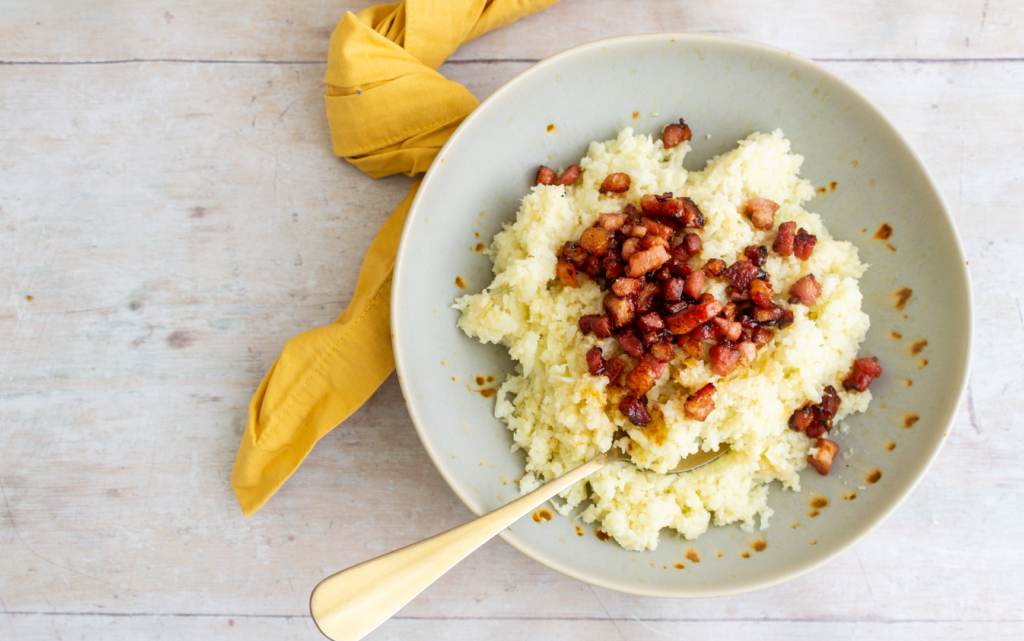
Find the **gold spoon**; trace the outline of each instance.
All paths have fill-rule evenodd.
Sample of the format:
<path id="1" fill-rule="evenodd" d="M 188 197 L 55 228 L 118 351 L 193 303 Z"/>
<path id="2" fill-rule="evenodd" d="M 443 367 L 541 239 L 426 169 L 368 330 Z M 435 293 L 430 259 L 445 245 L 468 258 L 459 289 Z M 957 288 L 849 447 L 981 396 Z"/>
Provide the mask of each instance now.
<path id="1" fill-rule="evenodd" d="M 610 450 L 498 509 L 467 523 L 424 540 L 353 566 L 330 576 L 319 583 L 311 593 L 310 606 L 312 617 L 323 634 L 336 641 L 357 641 L 391 617 L 422 591 L 476 549 L 535 508 L 570 486 L 616 461 L 629 460 L 629 456 L 613 445 Z M 708 463 L 728 451 L 728 444 L 714 451 L 697 453 L 683 459 L 670 473 L 687 471 Z"/>

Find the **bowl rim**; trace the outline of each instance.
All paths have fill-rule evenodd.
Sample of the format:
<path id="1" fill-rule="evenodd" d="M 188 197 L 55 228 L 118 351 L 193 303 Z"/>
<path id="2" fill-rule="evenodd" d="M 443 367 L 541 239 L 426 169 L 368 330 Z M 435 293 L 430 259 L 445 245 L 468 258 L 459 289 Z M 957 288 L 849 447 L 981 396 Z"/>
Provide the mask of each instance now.
<path id="1" fill-rule="evenodd" d="M 410 240 L 410 230 L 423 194 L 430 186 L 447 151 L 490 105 L 499 101 L 520 82 L 546 68 L 562 64 L 567 59 L 615 44 L 673 41 L 682 45 L 709 43 L 742 49 L 744 53 L 788 60 L 807 67 L 847 90 L 868 112 L 877 117 L 887 134 L 907 150 L 938 199 L 942 215 L 952 231 L 958 266 L 964 276 L 967 303 L 966 336 L 954 408 L 959 408 L 967 389 L 973 349 L 974 319 L 973 290 L 962 239 L 947 203 L 934 177 L 917 152 L 888 117 L 855 87 L 827 68 L 811 59 L 780 48 L 749 40 L 720 35 L 679 32 L 661 32 L 610 37 L 577 45 L 540 60 L 512 77 L 486 98 L 467 116 L 446 142 L 422 179 L 404 222 L 391 277 L 398 274 Z M 887 519 L 914 491 L 927 473 L 948 439 L 957 415 L 955 409 L 946 420 L 942 434 L 924 463 L 921 473 L 908 485 L 890 507 L 874 515 L 858 534 L 821 559 L 804 563 L 795 563 L 790 571 L 723 590 L 701 589 L 700 585 L 680 585 L 685 591 L 653 587 L 638 583 L 619 583 L 580 572 L 552 555 L 540 555 L 518 539 L 513 531 L 502 530 L 499 534 L 508 544 L 535 561 L 562 574 L 595 586 L 632 595 L 668 598 L 708 598 L 741 594 L 767 588 L 801 577 L 834 560 L 856 545 Z M 418 436 L 433 464 L 450 488 L 468 509 L 478 517 L 487 512 L 460 485 L 442 464 L 442 458 L 422 424 L 413 395 L 405 388 L 403 338 L 396 312 L 402 295 L 400 284 L 393 283 L 391 297 L 392 348 L 400 385 L 410 417 Z"/>

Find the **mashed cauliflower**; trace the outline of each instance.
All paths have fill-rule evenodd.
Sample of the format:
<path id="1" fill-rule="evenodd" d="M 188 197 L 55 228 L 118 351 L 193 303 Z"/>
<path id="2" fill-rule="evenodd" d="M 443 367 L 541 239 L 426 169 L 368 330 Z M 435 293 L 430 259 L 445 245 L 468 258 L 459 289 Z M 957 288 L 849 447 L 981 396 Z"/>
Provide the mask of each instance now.
<path id="1" fill-rule="evenodd" d="M 774 480 L 796 492 L 813 441 L 788 428 L 788 419 L 805 401 L 818 402 L 827 384 L 840 389 L 841 404 L 836 420 L 867 408 L 871 392 L 847 392 L 840 384 L 868 331 L 869 318 L 862 310 L 858 280 L 865 270 L 852 243 L 832 239 L 817 215 L 802 208 L 815 192 L 798 174 L 803 158 L 793 153 L 781 131 L 752 134 L 733 150 L 711 160 L 702 172 L 689 172 L 682 166 L 689 142 L 666 151 L 661 141 L 625 128 L 614 141 L 594 142 L 580 164 L 583 173 L 572 186 L 535 186 L 523 200 L 515 222 L 496 235 L 489 250 L 495 279 L 483 292 L 458 298 L 459 327 L 473 338 L 506 346 L 518 367 L 500 386 L 494 414 L 514 433 L 514 449 L 522 448 L 528 457 L 520 491 L 527 492 L 611 448 L 616 430 L 629 434 L 633 463 L 614 463 L 565 491 L 558 509 L 564 516 L 589 500 L 579 517 L 600 527 L 628 550 L 655 549 L 663 527 L 694 540 L 710 527 L 737 522 L 750 532 L 759 514 L 761 530 L 769 527 L 768 486 Z M 796 320 L 759 351 L 756 360 L 724 377 L 713 374 L 705 356 L 700 362 L 677 355 L 650 393 L 652 423 L 640 428 L 618 412 L 619 390 L 609 389 L 607 376 L 590 376 L 584 354 L 597 344 L 609 358 L 623 353 L 616 339 L 581 335 L 576 321 L 583 315 L 602 313 L 603 289 L 582 275 L 580 288 L 564 288 L 556 277 L 556 253 L 567 240 L 575 240 L 605 212 L 620 212 L 626 202 L 637 204 L 642 195 L 665 192 L 693 199 L 706 218 L 699 264 L 716 257 L 731 265 L 751 243 L 771 245 L 776 232 L 756 230 L 742 212 L 748 198 L 763 197 L 780 204 L 774 224 L 793 220 L 818 238 L 813 255 L 806 261 L 770 253 L 765 267 L 775 292 L 785 293 L 801 277 L 812 272 L 823 289 L 814 306 L 792 305 Z M 710 381 L 717 387 L 714 412 L 703 422 L 692 421 L 682 410 L 687 396 Z M 706 466 L 682 474 L 663 474 L 690 453 L 717 448 L 727 442 L 731 451 Z M 606 175 L 624 171 L 633 179 L 624 194 L 600 194 L 599 188 Z M 727 303 L 725 281 L 710 278 L 704 290 Z"/>

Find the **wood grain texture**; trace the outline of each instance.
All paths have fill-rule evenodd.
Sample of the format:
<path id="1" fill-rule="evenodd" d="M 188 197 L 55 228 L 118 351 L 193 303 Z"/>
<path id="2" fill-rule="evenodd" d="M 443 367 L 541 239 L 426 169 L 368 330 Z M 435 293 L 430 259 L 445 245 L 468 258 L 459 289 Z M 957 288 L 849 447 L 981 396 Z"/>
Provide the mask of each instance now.
<path id="1" fill-rule="evenodd" d="M 671 31 L 699 32 L 752 39 L 816 58 L 882 58 L 943 59 L 1023 57 L 1024 43 L 1020 36 L 1024 5 L 1015 0 L 903 0 L 895 3 L 864 0 L 825 4 L 803 0 L 761 3 L 744 0 L 728 0 L 714 3 L 665 0 L 624 3 L 619 0 L 562 0 L 558 4 L 465 46 L 456 54 L 455 59 L 543 58 L 574 45 L 614 35 Z M 210 3 L 193 0 L 152 0 L 61 3 L 50 0 L 19 0 L 0 6 L 0 61 L 76 62 L 139 59 L 304 61 L 325 61 L 330 34 L 346 10 L 357 12 L 376 3 L 371 0 L 328 0 L 313 2 L 249 2 L 234 0 Z"/>
<path id="2" fill-rule="evenodd" d="M 308 617 L 309 590 L 331 572 L 459 524 L 471 516 L 443 482 L 417 440 L 394 377 L 355 415 L 323 440 L 292 480 L 254 517 L 242 518 L 228 481 L 251 393 L 288 337 L 335 318 L 351 295 L 363 254 L 384 218 L 406 193 L 409 178 L 370 179 L 331 155 L 322 99 L 323 63 L 206 63 L 187 60 L 324 60 L 327 30 L 350 4 L 206 3 L 36 3 L 20 0 L 0 6 L 0 59 L 29 61 L 109 61 L 124 58 L 171 58 L 187 62 L 0 65 L 0 297 L 0 639 L 320 638 Z M 703 601 L 660 601 L 595 589 L 542 567 L 498 540 L 488 543 L 369 638 L 384 639 L 642 638 L 698 635 L 769 638 L 1018 638 L 1023 634 L 1024 552 L 1019 542 L 1024 441 L 1024 293 L 1010 266 L 1024 248 L 1018 193 L 1024 184 L 1022 105 L 1024 86 L 1019 2 L 851 4 L 836 14 L 805 5 L 640 3 L 623 18 L 603 0 L 593 9 L 571 0 L 462 48 L 459 58 L 533 59 L 594 38 L 659 29 L 720 30 L 827 59 L 887 58 L 829 63 L 892 118 L 933 172 L 956 217 L 969 259 L 979 312 L 970 392 L 943 453 L 906 503 L 858 547 L 809 576 L 753 594 Z M 441 71 L 484 98 L 529 62 L 447 63 Z"/>

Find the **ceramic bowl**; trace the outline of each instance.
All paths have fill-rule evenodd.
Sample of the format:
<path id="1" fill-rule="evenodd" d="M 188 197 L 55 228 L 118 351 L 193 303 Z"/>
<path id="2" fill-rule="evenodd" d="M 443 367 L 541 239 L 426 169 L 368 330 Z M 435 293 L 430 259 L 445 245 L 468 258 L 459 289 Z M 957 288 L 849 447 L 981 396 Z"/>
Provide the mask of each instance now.
<path id="1" fill-rule="evenodd" d="M 869 410 L 846 420 L 849 431 L 838 438 L 845 453 L 827 478 L 805 471 L 800 494 L 771 487 L 769 504 L 775 511 L 769 530 L 744 533 L 736 526 L 714 527 L 694 542 L 664 531 L 657 551 L 636 553 L 596 538 L 594 527 L 559 516 L 540 524 L 526 517 L 502 535 L 508 543 L 548 567 L 594 585 L 630 593 L 666 597 L 721 596 L 765 587 L 804 574 L 842 553 L 879 524 L 915 488 L 945 440 L 966 383 L 972 326 L 971 295 L 964 254 L 952 219 L 935 184 L 918 156 L 878 109 L 828 69 L 788 52 L 744 41 L 704 35 L 658 34 L 609 39 L 579 46 L 542 61 L 512 79 L 481 104 L 454 133 L 426 175 L 406 220 L 393 278 L 392 319 L 395 358 L 405 399 L 424 447 L 451 488 L 476 515 L 486 513 L 517 497 L 524 466 L 523 452 L 510 453 L 512 437 L 493 413 L 493 389 L 513 367 L 505 349 L 471 340 L 456 328 L 455 297 L 481 291 L 492 279 L 490 260 L 478 251 L 514 216 L 541 163 L 562 168 L 580 160 L 591 141 L 611 139 L 625 126 L 660 136 L 662 126 L 683 116 L 695 133 L 686 167 L 695 170 L 751 133 L 781 128 L 805 160 L 801 174 L 820 190 L 806 209 L 820 213 L 833 236 L 852 241 L 870 268 L 860 283 L 871 327 L 860 354 L 879 355 L 885 374 L 871 386 L 875 398 Z M 686 559 L 691 549 L 703 562 Z"/>

